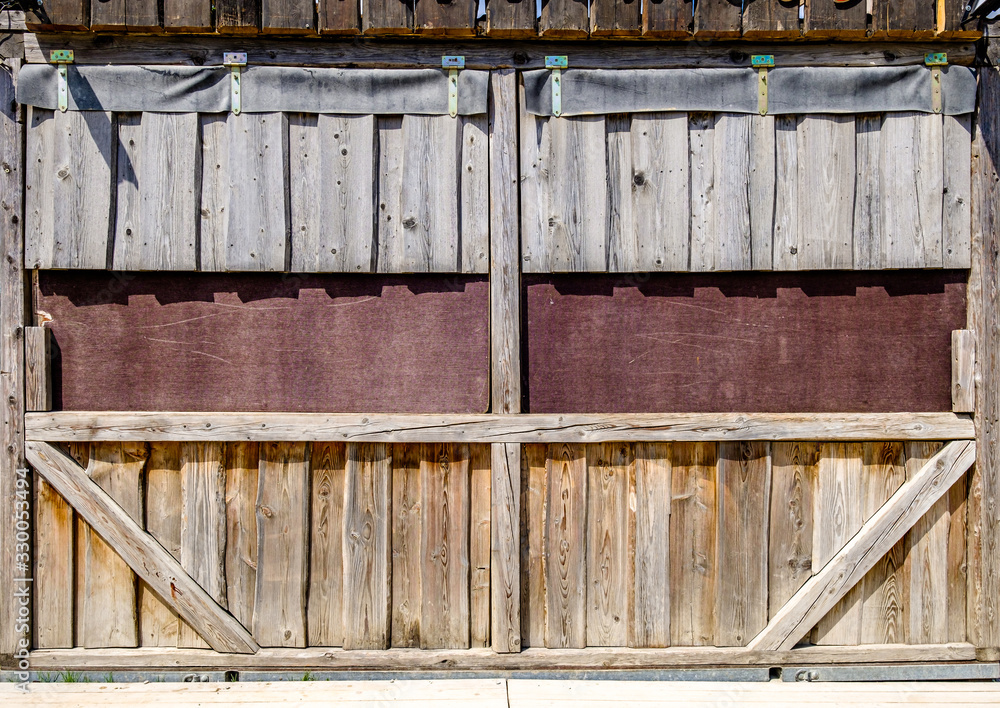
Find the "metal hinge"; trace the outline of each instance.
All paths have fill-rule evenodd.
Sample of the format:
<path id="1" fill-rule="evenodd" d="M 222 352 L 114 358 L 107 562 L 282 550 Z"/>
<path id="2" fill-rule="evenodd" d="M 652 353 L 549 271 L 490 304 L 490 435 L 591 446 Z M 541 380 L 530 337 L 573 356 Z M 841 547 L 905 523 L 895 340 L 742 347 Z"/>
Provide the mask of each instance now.
<path id="1" fill-rule="evenodd" d="M 941 78 L 941 67 L 948 65 L 947 54 L 943 53 L 925 53 L 924 62 L 931 70 L 932 109 L 935 114 L 940 114 L 943 109 Z"/>
<path id="2" fill-rule="evenodd" d="M 775 63 L 773 55 L 751 55 L 751 65 L 758 70 L 758 110 L 760 115 L 766 115 L 768 110 L 768 70 L 773 67 Z"/>
<path id="3" fill-rule="evenodd" d="M 568 56 L 545 56 L 545 67 L 551 71 L 552 79 L 551 87 L 552 101 L 552 114 L 557 117 L 561 115 L 562 111 L 561 88 L 561 70 L 568 67 Z"/>
<path id="4" fill-rule="evenodd" d="M 448 105 L 449 115 L 454 118 L 458 113 L 458 81 L 459 71 L 465 67 L 465 57 L 457 55 L 446 55 L 442 57 L 442 67 L 449 70 L 449 86 Z"/>
<path id="5" fill-rule="evenodd" d="M 231 110 L 234 115 L 239 115 L 242 109 L 241 86 L 241 75 L 242 67 L 247 65 L 247 52 L 224 52 L 223 65 L 229 67 L 231 71 Z"/>
<path id="6" fill-rule="evenodd" d="M 73 50 L 52 50 L 50 53 L 50 62 L 57 65 L 58 76 L 57 95 L 58 109 L 62 112 L 68 111 L 68 65 L 74 62 L 75 56 Z"/>

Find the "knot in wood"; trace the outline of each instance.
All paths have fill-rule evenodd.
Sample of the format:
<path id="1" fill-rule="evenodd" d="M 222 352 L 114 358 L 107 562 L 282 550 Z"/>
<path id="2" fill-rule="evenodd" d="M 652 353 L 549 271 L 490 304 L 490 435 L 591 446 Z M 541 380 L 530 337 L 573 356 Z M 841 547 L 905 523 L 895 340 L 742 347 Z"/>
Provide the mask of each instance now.
<path id="1" fill-rule="evenodd" d="M 273 510 L 266 506 L 262 506 L 259 508 L 260 514 L 266 518 L 273 518 Z"/>
<path id="2" fill-rule="evenodd" d="M 408 217 L 402 221 L 404 228 L 411 229 L 416 226 L 416 220 L 412 217 Z"/>

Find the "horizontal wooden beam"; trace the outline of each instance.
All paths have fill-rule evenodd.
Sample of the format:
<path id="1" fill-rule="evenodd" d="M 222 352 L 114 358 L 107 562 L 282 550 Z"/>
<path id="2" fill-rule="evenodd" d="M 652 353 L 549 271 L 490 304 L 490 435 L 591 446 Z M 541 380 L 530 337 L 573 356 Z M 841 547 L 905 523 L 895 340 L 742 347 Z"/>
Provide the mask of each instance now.
<path id="1" fill-rule="evenodd" d="M 956 441 L 945 446 L 895 492 L 827 564 L 812 576 L 772 618 L 765 628 L 749 643 L 748 648 L 758 650 L 789 649 L 805 636 L 836 604 L 913 526 L 933 505 L 975 462 L 976 444 L 972 441 Z"/>
<path id="2" fill-rule="evenodd" d="M 440 67 L 442 54 L 464 54 L 467 67 L 479 69 L 505 68 L 526 69 L 544 68 L 544 56 L 552 54 L 569 55 L 572 68 L 723 67 L 749 67 L 752 54 L 774 54 L 779 66 L 898 66 L 924 63 L 924 53 L 947 51 L 949 63 L 968 65 L 975 61 L 975 44 L 968 42 L 797 44 L 717 42 L 708 41 L 672 43 L 641 41 L 613 42 L 571 42 L 474 40 L 461 42 L 343 38 L 275 41 L 267 38 L 240 38 L 240 49 L 247 51 L 249 64 L 339 66 L 366 68 L 393 67 Z M 223 52 L 233 49 L 230 37 L 204 37 L 55 34 L 26 34 L 25 39 L 25 59 L 32 63 L 48 62 L 50 49 L 74 48 L 76 64 L 181 64 L 208 65 L 221 63 Z"/>
<path id="3" fill-rule="evenodd" d="M 622 647 L 571 649 L 530 648 L 518 653 L 498 654 L 489 649 L 443 650 L 393 649 L 382 651 L 347 651 L 337 648 L 278 649 L 264 648 L 253 655 L 227 656 L 207 650 L 158 648 L 37 650 L 30 653 L 31 668 L 36 671 L 65 670 L 249 669 L 268 670 L 312 669 L 333 670 L 419 670 L 646 669 L 706 666 L 758 666 L 828 664 L 943 662 L 977 661 L 976 649 L 968 642 L 932 645 L 908 645 L 814 646 L 774 652 L 751 651 L 745 648 L 677 647 L 662 649 L 637 649 Z"/>
<path id="4" fill-rule="evenodd" d="M 181 617 L 189 623 L 217 652 L 252 653 L 259 648 L 249 632 L 211 597 L 183 568 L 179 562 L 136 523 L 105 491 L 89 478 L 84 469 L 71 458 L 56 448 L 44 442 L 26 443 L 25 450 L 28 461 L 38 472 L 133 570 L 143 580 Z"/>
<path id="5" fill-rule="evenodd" d="M 248 413 L 105 412 L 47 412 L 26 414 L 25 439 L 35 441 L 328 441 L 373 442 L 502 442 L 515 443 L 645 441 L 714 441 L 781 440 L 862 441 L 958 440 L 974 438 L 974 426 L 970 417 L 951 413 L 806 414 L 784 413 L 549 414 L 495 415 Z"/>

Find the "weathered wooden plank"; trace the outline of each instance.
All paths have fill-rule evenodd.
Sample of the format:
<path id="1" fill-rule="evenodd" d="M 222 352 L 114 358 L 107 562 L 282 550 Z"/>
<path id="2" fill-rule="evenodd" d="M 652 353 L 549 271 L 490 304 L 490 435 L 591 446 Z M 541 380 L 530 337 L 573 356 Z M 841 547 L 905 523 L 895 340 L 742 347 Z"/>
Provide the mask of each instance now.
<path id="1" fill-rule="evenodd" d="M 865 576 L 859 585 L 862 597 L 861 644 L 891 644 L 906 643 L 907 613 L 910 607 L 905 560 L 907 554 L 905 540 L 901 540 L 890 549 Z M 901 443 L 887 442 L 883 443 L 867 443 L 863 447 L 864 520 L 868 519 L 892 496 L 905 480 L 903 447 Z"/>
<path id="2" fill-rule="evenodd" d="M 491 446 L 473 443 L 470 447 L 470 619 L 470 647 L 480 648 L 490 646 L 490 592 L 491 518 Z"/>
<path id="3" fill-rule="evenodd" d="M 547 496 L 547 474 L 546 465 L 548 445 L 522 445 L 520 542 L 521 584 L 521 634 L 526 647 L 545 647 L 546 570 L 547 558 L 544 544 L 545 534 Z"/>
<path id="4" fill-rule="evenodd" d="M 859 270 L 866 269 L 881 269 L 883 260 L 882 209 L 881 149 L 880 145 L 883 116 L 878 114 L 856 116 L 856 169 L 854 211 L 854 268 Z"/>
<path id="5" fill-rule="evenodd" d="M 782 38 L 797 37 L 801 33 L 800 26 L 799 13 L 800 3 L 795 0 L 752 0 L 743 7 L 741 31 L 744 38 L 749 39 Z"/>
<path id="6" fill-rule="evenodd" d="M 318 28 L 321 35 L 355 35 L 360 33 L 361 8 L 359 0 L 321 0 L 317 7 L 318 15 Z"/>
<path id="7" fill-rule="evenodd" d="M 469 555 L 470 489 L 469 450 L 467 445 L 433 444 L 423 446 L 420 463 L 421 477 L 421 518 L 420 567 L 422 575 L 420 648 L 468 648 L 470 640 L 470 572 Z"/>
<path id="8" fill-rule="evenodd" d="M 71 458 L 47 443 L 32 442 L 25 444 L 26 453 L 31 464 L 73 507 L 80 517 L 93 527 L 149 585 L 204 637 L 217 652 L 251 653 L 259 649 L 252 637 L 185 572 L 178 561 L 141 528 L 138 523 Z"/>
<path id="9" fill-rule="evenodd" d="M 715 157 L 714 140 L 715 116 L 711 114 L 690 114 L 689 128 L 691 221 L 690 230 L 690 270 L 695 272 L 710 271 L 715 269 L 717 222 L 717 201 L 715 195 Z"/>
<path id="10" fill-rule="evenodd" d="M 670 645 L 670 517 L 672 502 L 672 450 L 670 444 L 656 443 L 636 443 L 634 447 L 635 473 L 633 489 L 635 530 L 634 537 L 634 576 L 629 618 L 629 647 L 665 647 Z"/>
<path id="11" fill-rule="evenodd" d="M 261 0 L 261 32 L 265 34 L 311 34 L 315 32 L 314 18 L 315 6 L 313 0 Z"/>
<path id="12" fill-rule="evenodd" d="M 714 152 L 715 217 L 716 237 L 715 270 L 750 270 L 753 266 L 750 191 L 753 183 L 751 172 L 751 115 L 721 113 L 716 115 L 713 144 Z"/>
<path id="13" fill-rule="evenodd" d="M 552 121 L 544 117 L 534 115 L 526 111 L 523 84 L 519 83 L 519 140 L 520 160 L 517 171 L 520 181 L 521 267 L 523 272 L 549 272 L 551 254 L 548 239 L 548 219 L 550 196 L 551 129 Z"/>
<path id="14" fill-rule="evenodd" d="M 942 255 L 944 268 L 970 268 L 971 261 L 971 115 L 943 117 L 943 184 L 944 204 L 942 222 Z"/>
<path id="15" fill-rule="evenodd" d="M 937 0 L 936 4 L 937 18 L 936 26 L 938 38 L 978 38 L 979 30 L 974 23 L 968 23 L 963 26 L 962 22 L 967 4 L 964 0 Z"/>
<path id="16" fill-rule="evenodd" d="M 478 3 L 471 0 L 414 0 L 414 32 L 420 34 L 459 36 L 475 36 Z"/>
<path id="17" fill-rule="evenodd" d="M 942 209 L 940 197 L 943 187 L 942 144 L 942 119 L 940 115 L 912 113 L 890 113 L 885 116 L 881 132 L 882 226 L 883 250 L 881 268 L 942 267 Z"/>
<path id="18" fill-rule="evenodd" d="M 221 34 L 253 35 L 257 33 L 261 19 L 261 11 L 260 0 L 215 0 L 215 18 L 217 31 Z M 320 8 L 321 23 L 325 5 L 321 3 Z M 172 0 L 164 0 L 165 3 Z"/>
<path id="19" fill-rule="evenodd" d="M 108 264 L 108 241 L 113 155 L 114 128 L 111 113 L 74 111 L 62 112 L 32 108 L 27 133 L 25 212 L 25 263 L 28 268 L 82 268 L 105 269 Z"/>
<path id="20" fill-rule="evenodd" d="M 138 616 L 135 577 L 127 562 L 99 535 L 99 530 L 90 525 L 84 528 L 80 541 L 83 557 L 77 582 L 83 582 L 84 605 L 80 608 L 78 644 L 85 647 L 138 647 Z M 140 443 L 100 443 L 92 446 L 86 472 L 92 481 L 120 506 L 121 511 L 137 524 L 143 520 L 142 474 L 148 453 L 147 445 Z M 58 488 L 53 480 L 47 480 Z"/>
<path id="21" fill-rule="evenodd" d="M 606 155 L 608 190 L 607 215 L 607 269 L 611 272 L 637 272 L 638 267 L 640 244 L 635 223 L 633 203 L 633 161 L 630 129 L 631 117 L 626 114 L 613 114 L 605 116 L 606 134 Z"/>
<path id="22" fill-rule="evenodd" d="M 672 505 L 670 521 L 670 631 L 672 646 L 704 646 L 713 644 L 715 633 L 715 591 L 717 555 L 717 445 L 712 443 L 675 443 L 672 447 Z"/>
<path id="23" fill-rule="evenodd" d="M 256 503 L 259 475 L 259 443 L 231 442 L 226 445 L 226 562 L 227 606 L 231 614 L 246 627 L 252 626 L 258 560 L 257 543 Z"/>
<path id="24" fill-rule="evenodd" d="M 935 35 L 937 21 L 938 3 L 922 2 L 918 0 L 875 0 L 872 15 L 872 31 L 879 36 L 902 37 L 913 39 L 931 37 Z"/>
<path id="25" fill-rule="evenodd" d="M 458 129 L 461 142 L 459 178 L 460 184 L 459 207 L 459 234 L 461 257 L 458 267 L 463 273 L 485 273 L 489 271 L 490 255 L 490 199 L 488 123 L 488 116 L 467 116 L 458 119 Z M 512 79 L 507 87 L 509 101 L 515 101 L 515 87 Z M 511 108 L 509 118 L 516 121 L 516 114 Z M 514 139 L 514 127 L 510 127 L 510 139 Z"/>
<path id="26" fill-rule="evenodd" d="M 118 116 L 117 189 L 115 230 L 112 269 L 120 270 L 195 270 L 197 261 L 196 226 L 197 205 L 195 192 L 201 157 L 198 145 L 198 115 L 194 114 L 141 113 Z"/>
<path id="27" fill-rule="evenodd" d="M 798 188 L 802 196 L 808 195 L 808 202 L 798 208 L 798 246 L 795 261 L 795 269 L 851 269 L 853 264 L 853 224 L 855 181 L 855 123 L 853 115 L 803 115 L 798 126 Z"/>
<path id="28" fill-rule="evenodd" d="M 536 18 L 535 5 L 528 0 L 490 0 L 486 5 L 486 35 L 497 38 L 511 38 L 530 37 L 536 35 Z"/>
<path id="29" fill-rule="evenodd" d="M 72 507 L 42 478 L 36 474 L 34 504 L 34 598 L 34 645 L 38 648 L 70 648 L 74 646 L 75 536 L 74 530 L 75 522 Z"/>
<path id="30" fill-rule="evenodd" d="M 798 125 L 801 117 L 793 116 L 776 116 L 775 121 L 775 198 L 774 213 L 773 270 L 793 270 L 797 261 L 799 238 L 798 195 Z"/>
<path id="31" fill-rule="evenodd" d="M 182 443 L 180 452 L 181 512 L 181 545 L 180 560 L 183 567 L 200 586 L 222 607 L 227 606 L 227 590 L 225 573 L 226 537 L 226 477 L 224 444 L 216 442 L 206 443 Z M 209 645 L 185 622 L 178 629 L 178 646 L 197 648 Z"/>
<path id="32" fill-rule="evenodd" d="M 974 412 L 976 395 L 975 377 L 976 357 L 976 333 L 970 330 L 953 330 L 951 339 L 952 355 L 952 409 L 956 412 Z"/>
<path id="33" fill-rule="evenodd" d="M 229 145 L 227 115 L 219 114 L 199 114 L 199 122 L 202 150 L 202 166 L 199 223 L 199 269 L 205 271 L 221 271 L 226 269 L 226 247 L 228 230 L 230 198 L 229 191 Z"/>
<path id="34" fill-rule="evenodd" d="M 82 635 L 82 617 L 77 608 L 82 608 L 85 603 L 84 594 L 86 590 L 85 584 L 82 580 L 82 570 L 85 560 L 85 550 L 81 541 L 89 526 L 80 515 L 74 511 L 75 522 L 74 526 L 75 538 L 75 560 L 74 567 L 75 573 L 74 584 L 74 626 L 73 630 L 74 644 L 76 644 L 76 638 Z M 67 443 L 61 449 L 85 471 L 89 466 L 89 461 L 91 445 L 87 443 Z"/>
<path id="35" fill-rule="evenodd" d="M 586 448 L 580 445 L 550 445 L 546 464 L 548 481 L 545 528 L 546 566 L 546 621 L 545 642 L 547 647 L 585 647 L 587 640 L 587 566 L 586 559 L 587 467 Z"/>
<path id="36" fill-rule="evenodd" d="M 751 261 L 753 270 L 771 270 L 773 261 L 776 172 L 776 155 L 775 118 L 771 116 L 750 115 L 749 175 L 749 222 Z M 777 5 L 777 2 L 769 2 L 768 5 Z"/>
<path id="37" fill-rule="evenodd" d="M 173 443 L 152 443 L 146 467 L 145 492 L 145 530 L 177 560 L 181 560 L 183 503 L 181 444 Z M 138 589 L 139 621 L 139 637 L 141 646 L 160 646 L 177 647 L 180 620 L 175 612 L 144 581 L 140 581 Z"/>
<path id="38" fill-rule="evenodd" d="M 701 0 L 694 4 L 693 14 L 694 18 L 694 34 L 700 38 L 734 38 L 740 36 L 742 3 L 735 3 L 728 0 Z"/>
<path id="39" fill-rule="evenodd" d="M 126 0 L 125 14 L 126 26 L 129 31 L 135 31 L 158 32 L 162 31 L 158 3 L 154 0 Z M 92 30 L 93 28 L 93 16 L 92 18 Z"/>
<path id="40" fill-rule="evenodd" d="M 49 0 L 44 7 L 40 6 L 26 10 L 25 15 L 25 23 L 28 30 L 89 30 L 90 0 Z"/>
<path id="41" fill-rule="evenodd" d="M 771 484 L 771 457 L 768 443 L 720 443 L 718 462 L 718 544 L 714 641 L 716 645 L 745 645 L 767 624 L 768 584 L 768 519 Z"/>
<path id="42" fill-rule="evenodd" d="M 92 0 L 90 12 L 90 28 L 95 31 L 106 30 L 116 30 L 120 31 L 126 29 L 126 0 Z"/>
<path id="43" fill-rule="evenodd" d="M 391 647 L 419 647 L 421 638 L 420 623 L 422 613 L 421 534 L 422 491 L 421 458 L 422 445 L 416 444 L 395 444 L 393 448 L 392 471 L 392 527 L 391 532 L 392 554 L 391 595 L 392 607 L 391 630 Z"/>
<path id="44" fill-rule="evenodd" d="M 204 0 L 163 0 L 163 21 L 164 29 L 168 32 L 210 32 L 212 28 L 212 4 Z M 245 23 L 252 26 L 254 32 L 259 22 L 259 0 L 243 0 L 243 2 L 252 3 L 252 10 L 248 9 L 244 11 Z M 222 10 L 226 5 L 228 0 L 216 0 L 216 18 L 219 22 L 222 18 Z"/>
<path id="45" fill-rule="evenodd" d="M 819 443 L 789 442 L 772 444 L 772 483 L 770 501 L 768 561 L 769 565 L 768 588 L 768 617 L 772 618 L 812 574 L 814 495 L 816 487 L 821 448 Z"/>
<path id="46" fill-rule="evenodd" d="M 403 166 L 404 151 L 403 144 L 403 116 L 383 116 L 377 120 L 378 141 L 377 196 L 378 200 L 377 213 L 377 272 L 402 272 L 405 255 L 405 247 L 402 222 Z"/>
<path id="47" fill-rule="evenodd" d="M 351 116 L 294 114 L 289 117 L 291 241 L 291 270 L 307 272 L 370 272 L 372 263 L 374 178 L 375 116 Z"/>
<path id="48" fill-rule="evenodd" d="M 589 31 L 588 2 L 580 0 L 545 0 L 541 6 L 539 20 L 539 34 L 548 37 L 585 37 Z"/>
<path id="49" fill-rule="evenodd" d="M 637 256 L 630 271 L 682 271 L 687 269 L 689 259 L 690 199 L 689 192 L 688 117 L 681 113 L 634 114 L 631 119 L 631 168 L 627 174 L 631 192 L 632 236 L 636 243 Z M 629 263 L 620 259 L 618 250 L 609 248 L 609 270 L 615 270 L 616 259 L 622 271 L 629 267 Z"/>
<path id="50" fill-rule="evenodd" d="M 403 185 L 400 203 L 399 223 L 403 229 L 396 234 L 403 240 L 403 258 L 396 272 L 445 272 L 458 270 L 459 256 L 458 171 L 451 166 L 457 165 L 458 155 L 457 122 L 449 116 L 423 116 L 409 115 L 402 118 L 402 177 Z"/>
<path id="51" fill-rule="evenodd" d="M 392 460 L 390 448 L 383 444 L 364 444 L 348 443 L 346 453 L 344 544 L 344 649 L 388 649 L 390 637 L 391 546 L 390 541 L 391 523 L 389 510 Z"/>
<path id="52" fill-rule="evenodd" d="M 308 570 L 309 580 L 307 615 L 307 645 L 338 646 L 343 645 L 343 545 L 346 451 L 344 443 L 313 443 L 310 456 L 311 464 L 311 512 L 309 548 L 310 558 Z"/>
<path id="53" fill-rule="evenodd" d="M 672 0 L 650 0 L 643 3 L 643 35 L 648 37 L 669 38 L 684 38 L 690 36 L 692 20 L 692 10 L 686 2 L 676 2 Z"/>
<path id="54" fill-rule="evenodd" d="M 592 0 L 590 7 L 590 32 L 592 36 L 627 36 L 641 34 L 642 24 L 641 12 L 642 6 L 639 0 Z"/>
<path id="55" fill-rule="evenodd" d="M 865 36 L 868 28 L 867 21 L 868 7 L 865 2 L 856 1 L 852 2 L 833 3 L 819 2 L 806 3 L 803 28 L 803 35 L 817 37 L 854 37 L 859 38 Z"/>
<path id="56" fill-rule="evenodd" d="M 630 556 L 630 548 L 634 555 L 635 511 L 629 500 L 634 492 L 635 465 L 631 445 L 624 443 L 606 443 L 587 446 L 587 472 L 586 571 L 587 582 L 586 646 L 624 646 L 628 644 L 631 595 L 635 582 L 635 567 Z"/>
<path id="57" fill-rule="evenodd" d="M 309 507 L 311 492 L 309 468 L 309 444 L 303 443 L 267 443 L 261 444 L 257 502 L 258 555 L 253 622 L 253 635 L 264 646 L 306 647 L 306 598 L 308 589 L 309 535 L 310 524 Z"/>
<path id="58" fill-rule="evenodd" d="M 860 444 L 849 443 L 823 444 L 819 465 L 814 512 L 813 562 L 814 578 L 859 530 L 864 522 L 863 448 Z M 836 604 L 816 625 L 813 635 L 813 644 L 849 645 L 860 644 L 863 600 L 861 588 L 848 588 L 843 600 Z M 774 617 L 782 615 L 780 610 Z"/>
<path id="59" fill-rule="evenodd" d="M 46 411 L 51 410 L 52 406 L 50 331 L 43 327 L 24 327 L 25 351 L 25 410 L 30 411 Z"/>
<path id="60" fill-rule="evenodd" d="M 969 468 L 975 460 L 975 443 L 971 441 L 955 441 L 948 444 L 914 476 L 906 481 L 827 564 L 814 575 L 772 619 L 767 626 L 747 647 L 754 650 L 787 649 L 797 643 L 875 564 L 906 532 Z"/>
<path id="61" fill-rule="evenodd" d="M 491 448 L 491 596 L 492 607 L 491 638 L 493 652 L 502 653 L 515 653 L 521 651 L 520 585 L 520 554 L 517 545 L 519 538 L 521 449 L 519 445 L 509 444 L 493 444 Z"/>
<path id="62" fill-rule="evenodd" d="M 576 443 L 616 442 L 775 441 L 815 440 L 819 441 L 944 440 L 973 439 L 976 430 L 969 417 L 949 412 L 929 413 L 778 413 L 538 414 L 440 415 L 252 413 L 175 413 L 130 411 L 126 412 L 64 412 L 30 413 L 25 416 L 25 435 L 27 440 L 79 442 L 106 441 L 186 441 L 197 440 L 401 442 L 505 442 L 538 443 L 570 441 Z"/>
<path id="63" fill-rule="evenodd" d="M 362 16 L 362 26 L 365 34 L 405 34 L 411 32 L 413 25 L 413 0 L 371 0 L 365 4 Z M 440 66 L 440 59 L 437 65 Z"/>

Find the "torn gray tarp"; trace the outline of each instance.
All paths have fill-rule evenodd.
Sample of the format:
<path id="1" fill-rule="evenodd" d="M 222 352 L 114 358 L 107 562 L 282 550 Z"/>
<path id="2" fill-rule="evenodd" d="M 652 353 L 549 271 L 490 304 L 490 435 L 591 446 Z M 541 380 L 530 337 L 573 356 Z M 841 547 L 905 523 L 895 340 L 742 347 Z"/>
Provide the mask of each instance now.
<path id="1" fill-rule="evenodd" d="M 448 115 L 448 72 L 441 69 L 393 70 L 385 69 L 340 69 L 259 66 L 243 68 L 241 77 L 242 113 L 293 112 L 358 114 L 403 114 Z M 230 111 L 230 69 L 223 67 L 150 66 L 100 66 L 70 65 L 68 69 L 69 109 L 124 112 L 213 113 Z M 50 109 L 57 108 L 58 74 L 54 64 L 30 64 L 23 67 L 18 77 L 17 99 L 20 103 Z M 462 115 L 484 114 L 487 107 L 488 72 L 464 70 L 459 72 L 458 113 Z"/>
<path id="2" fill-rule="evenodd" d="M 758 113 L 758 72 L 754 68 L 731 69 L 563 70 L 562 75 L 562 115 L 577 115 L 669 111 L 689 111 Z M 931 69 L 924 66 L 901 67 L 796 67 L 776 68 L 768 70 L 768 114 L 897 112 L 902 111 L 933 112 Z M 974 72 L 968 67 L 950 66 L 941 70 L 942 107 L 945 114 L 956 115 L 972 112 L 975 108 L 976 80 Z M 524 73 L 526 109 L 535 115 L 551 115 L 551 70 L 533 70 Z"/>

